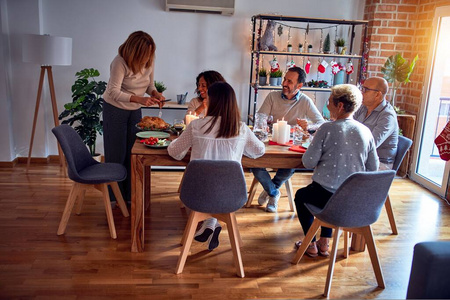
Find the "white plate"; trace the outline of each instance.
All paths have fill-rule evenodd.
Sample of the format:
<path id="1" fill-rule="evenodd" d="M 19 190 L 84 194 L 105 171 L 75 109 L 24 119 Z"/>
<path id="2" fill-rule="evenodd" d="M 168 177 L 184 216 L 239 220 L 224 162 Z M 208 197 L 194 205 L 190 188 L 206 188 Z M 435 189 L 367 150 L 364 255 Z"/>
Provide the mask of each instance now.
<path id="1" fill-rule="evenodd" d="M 170 143 L 170 141 L 166 140 L 164 144 L 157 144 L 151 145 L 143 144 L 146 146 L 152 148 L 164 148 L 168 147 L 168 146 Z"/>
<path id="2" fill-rule="evenodd" d="M 157 138 L 167 138 L 171 135 L 169 133 L 158 131 L 144 131 L 142 132 L 138 132 L 136 135 L 137 137 L 142 138 L 156 137 Z"/>

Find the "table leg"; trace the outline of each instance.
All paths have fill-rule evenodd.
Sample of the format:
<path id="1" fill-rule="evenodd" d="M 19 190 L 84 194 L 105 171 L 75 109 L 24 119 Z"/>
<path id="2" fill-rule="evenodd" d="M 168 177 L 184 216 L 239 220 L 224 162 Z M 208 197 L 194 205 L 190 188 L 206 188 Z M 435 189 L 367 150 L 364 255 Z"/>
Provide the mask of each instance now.
<path id="1" fill-rule="evenodd" d="M 151 167 L 149 166 L 145 166 L 144 169 L 144 187 L 145 191 L 144 193 L 145 207 L 145 211 L 147 211 L 150 205 L 151 195 Z"/>
<path id="2" fill-rule="evenodd" d="M 142 164 L 140 160 L 136 155 L 132 155 L 131 160 L 131 180 L 132 184 L 131 205 L 131 252 L 144 252 L 144 223 L 143 182 L 144 172 Z"/>
<path id="3" fill-rule="evenodd" d="M 366 243 L 365 239 L 363 235 L 359 233 L 358 234 L 354 233 L 352 234 L 351 249 L 354 251 L 360 252 L 364 252 Z"/>

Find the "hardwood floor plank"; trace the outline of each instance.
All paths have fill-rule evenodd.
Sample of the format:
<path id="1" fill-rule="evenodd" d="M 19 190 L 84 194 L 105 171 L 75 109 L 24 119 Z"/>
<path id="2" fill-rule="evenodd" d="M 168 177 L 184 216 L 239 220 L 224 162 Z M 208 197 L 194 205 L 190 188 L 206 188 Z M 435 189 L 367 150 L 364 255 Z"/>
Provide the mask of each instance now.
<path id="1" fill-rule="evenodd" d="M 32 165 L 27 175 L 24 164 L 18 164 L 13 168 L 0 168 L 0 299 L 25 298 L 47 299 L 52 297 L 65 299 L 127 297 L 136 299 L 233 299 L 270 298 L 322 298 L 329 260 L 321 257 L 314 259 L 305 256 L 297 266 L 290 263 L 295 253 L 294 242 L 304 237 L 295 212 L 291 212 L 284 187 L 277 214 L 269 214 L 254 201 L 252 207 L 239 210 L 235 215 L 243 243 L 241 251 L 246 278 L 237 278 L 226 225 L 222 230 L 219 247 L 211 252 L 206 250 L 206 243 L 193 243 L 182 274 L 174 274 L 181 248 L 180 242 L 188 217 L 188 210 L 181 208 L 177 190 L 183 173 L 172 171 L 152 171 L 152 203 L 145 220 L 145 253 L 130 253 L 131 226 L 129 218 L 124 218 L 119 208 L 112 208 L 118 240 L 111 239 L 100 191 L 91 190 L 86 193 L 81 216 L 72 213 L 64 235 L 58 237 L 56 233 L 72 182 L 61 173 L 61 168 L 55 164 Z M 372 228 L 387 289 L 378 289 L 368 252 L 350 252 L 348 259 L 343 259 L 343 239 L 340 240 L 330 296 L 334 298 L 360 298 L 405 299 L 414 245 L 424 240 L 450 240 L 450 208 L 443 200 L 407 179 L 395 179 L 390 194 L 400 235 L 392 235 L 386 212 L 382 211 L 380 218 Z M 297 172 L 292 179 L 294 191 L 310 182 L 311 174 Z M 249 186 L 254 177 L 246 172 L 246 181 Z"/>

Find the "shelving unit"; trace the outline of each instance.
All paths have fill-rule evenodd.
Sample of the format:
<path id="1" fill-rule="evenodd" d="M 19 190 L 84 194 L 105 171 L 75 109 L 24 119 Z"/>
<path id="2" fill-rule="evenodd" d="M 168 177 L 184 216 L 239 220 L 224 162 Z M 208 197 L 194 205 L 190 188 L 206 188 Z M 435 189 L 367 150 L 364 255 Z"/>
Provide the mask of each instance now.
<path id="1" fill-rule="evenodd" d="M 364 54 L 367 48 L 367 29 L 368 21 L 360 20 L 347 20 L 311 18 L 275 15 L 254 15 L 252 19 L 251 61 L 248 108 L 248 116 L 247 123 L 249 124 L 253 118 L 256 111 L 258 96 L 258 90 L 281 90 L 281 86 L 259 85 L 259 71 L 260 67 L 259 63 L 261 55 L 314 57 L 323 59 L 332 58 L 353 60 L 357 61 L 359 66 L 355 69 L 357 72 L 357 82 L 360 83 L 364 73 Z M 264 20 L 272 20 L 280 22 L 293 22 L 304 23 L 308 30 L 310 24 L 346 25 L 350 27 L 350 43 L 347 50 L 349 54 L 323 53 L 319 53 L 276 51 L 265 51 L 259 50 L 259 42 L 264 32 L 263 23 Z M 358 54 L 353 54 L 354 40 L 356 35 L 355 30 L 356 26 L 362 26 L 362 46 Z M 305 86 L 300 90 L 312 92 L 329 92 L 330 88 L 307 87 Z M 348 83 L 350 79 L 350 75 L 346 75 L 346 82 Z M 318 29 L 323 30 L 320 28 L 313 28 Z"/>

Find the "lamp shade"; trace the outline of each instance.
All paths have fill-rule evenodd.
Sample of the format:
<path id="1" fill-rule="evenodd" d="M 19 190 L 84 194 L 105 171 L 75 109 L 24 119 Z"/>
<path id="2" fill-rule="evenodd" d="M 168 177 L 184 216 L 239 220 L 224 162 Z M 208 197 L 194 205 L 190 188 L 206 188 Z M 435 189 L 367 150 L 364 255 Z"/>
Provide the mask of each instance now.
<path id="1" fill-rule="evenodd" d="M 72 38 L 64 37 L 59 37 L 47 35 L 23 35 L 22 52 L 22 57 L 24 62 L 36 63 L 42 65 L 71 65 L 72 57 Z"/>

